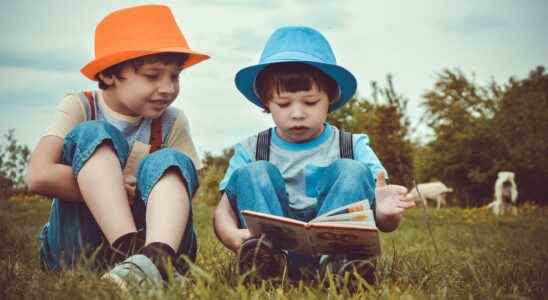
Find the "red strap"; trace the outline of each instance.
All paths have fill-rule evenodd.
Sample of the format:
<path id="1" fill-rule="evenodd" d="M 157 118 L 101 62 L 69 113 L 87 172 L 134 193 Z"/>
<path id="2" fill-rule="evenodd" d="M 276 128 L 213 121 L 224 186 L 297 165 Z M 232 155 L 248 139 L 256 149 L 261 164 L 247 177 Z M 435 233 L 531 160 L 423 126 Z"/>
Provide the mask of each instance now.
<path id="1" fill-rule="evenodd" d="M 152 153 L 160 149 L 162 145 L 162 117 L 160 116 L 159 118 L 153 119 L 151 124 L 150 139 L 151 148 L 149 153 Z"/>
<path id="2" fill-rule="evenodd" d="M 90 120 L 95 120 L 96 118 L 95 105 L 95 101 L 93 95 L 94 94 L 90 91 L 84 91 L 84 93 L 88 100 L 90 108 L 91 116 Z"/>

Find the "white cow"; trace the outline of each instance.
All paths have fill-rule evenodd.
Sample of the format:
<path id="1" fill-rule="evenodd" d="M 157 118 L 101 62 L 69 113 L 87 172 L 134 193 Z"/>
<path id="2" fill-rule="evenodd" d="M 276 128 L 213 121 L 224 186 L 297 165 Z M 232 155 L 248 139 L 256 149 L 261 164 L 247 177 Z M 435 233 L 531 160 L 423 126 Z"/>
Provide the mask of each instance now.
<path id="1" fill-rule="evenodd" d="M 496 215 L 503 215 L 507 213 L 512 213 L 513 215 L 517 215 L 517 208 L 516 206 L 518 193 L 516 184 L 514 180 L 515 176 L 514 172 L 502 171 L 498 173 L 497 179 L 495 183 L 494 201 L 490 203 L 487 207 L 489 209 Z"/>
<path id="2" fill-rule="evenodd" d="M 452 188 L 448 188 L 444 183 L 438 181 L 438 182 L 421 183 L 412 189 L 409 195 L 415 202 L 422 201 L 424 206 L 427 207 L 427 200 L 431 200 L 436 201 L 438 210 L 442 205 L 446 205 L 446 194 L 453 191 Z M 419 197 L 419 192 L 422 197 L 423 198 Z M 418 187 L 418 192 L 416 191 Z"/>

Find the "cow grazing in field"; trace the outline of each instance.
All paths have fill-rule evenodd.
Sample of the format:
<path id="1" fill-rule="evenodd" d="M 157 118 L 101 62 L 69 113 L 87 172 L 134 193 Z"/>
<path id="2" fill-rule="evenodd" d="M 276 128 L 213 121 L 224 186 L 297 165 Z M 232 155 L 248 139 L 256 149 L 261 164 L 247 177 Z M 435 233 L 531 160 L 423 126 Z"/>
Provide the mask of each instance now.
<path id="1" fill-rule="evenodd" d="M 449 189 L 444 183 L 438 181 L 438 182 L 421 183 L 414 187 L 409 194 L 415 202 L 422 201 L 423 205 L 427 208 L 427 200 L 436 201 L 438 210 L 442 205 L 446 205 L 446 194 L 453 191 L 450 187 Z M 418 196 L 420 192 L 421 197 Z M 416 191 L 418 187 L 418 192 Z"/>
<path id="2" fill-rule="evenodd" d="M 497 179 L 495 183 L 494 194 L 494 201 L 490 203 L 487 207 L 489 209 L 496 215 L 504 215 L 508 213 L 515 215 L 517 215 L 517 208 L 516 206 L 518 193 L 516 184 L 514 179 L 516 175 L 512 172 L 502 171 L 498 173 Z"/>

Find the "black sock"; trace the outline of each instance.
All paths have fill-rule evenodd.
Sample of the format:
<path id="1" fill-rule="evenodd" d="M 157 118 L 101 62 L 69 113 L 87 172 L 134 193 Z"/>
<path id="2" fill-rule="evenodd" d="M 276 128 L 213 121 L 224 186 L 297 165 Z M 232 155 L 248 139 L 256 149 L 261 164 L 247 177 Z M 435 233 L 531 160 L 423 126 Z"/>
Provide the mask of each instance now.
<path id="1" fill-rule="evenodd" d="M 166 264 L 171 263 L 171 265 L 175 267 L 176 263 L 176 253 L 174 249 L 170 246 L 164 243 L 158 242 L 154 242 L 145 246 L 139 253 L 148 257 L 155 265 L 158 269 L 163 279 L 167 281 L 168 278 Z"/>
<path id="2" fill-rule="evenodd" d="M 109 264 L 115 264 L 124 260 L 128 257 L 138 252 L 138 250 L 142 248 L 144 244 L 144 241 L 138 237 L 138 232 L 131 232 L 117 238 L 112 244 L 110 248 L 109 259 Z"/>

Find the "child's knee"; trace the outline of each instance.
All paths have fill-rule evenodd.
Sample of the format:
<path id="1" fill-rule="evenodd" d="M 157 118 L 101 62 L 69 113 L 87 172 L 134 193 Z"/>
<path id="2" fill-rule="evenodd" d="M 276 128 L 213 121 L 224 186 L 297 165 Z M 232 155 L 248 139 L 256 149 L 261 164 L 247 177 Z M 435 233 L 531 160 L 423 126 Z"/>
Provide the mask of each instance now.
<path id="1" fill-rule="evenodd" d="M 137 178 L 139 190 L 142 196 L 142 199 L 146 202 L 151 191 L 155 184 L 164 176 L 168 175 L 170 176 L 175 175 L 181 178 L 190 198 L 192 198 L 198 186 L 198 179 L 194 165 L 191 159 L 184 154 L 176 150 L 168 148 L 164 148 L 151 154 L 144 158 L 140 164 L 137 173 Z"/>
<path id="2" fill-rule="evenodd" d="M 331 163 L 328 167 L 326 171 L 338 177 L 343 176 L 348 177 L 348 179 L 368 178 L 370 177 L 373 178 L 372 172 L 370 170 L 365 164 L 359 161 L 354 160 L 350 159 L 338 159 Z"/>
<path id="3" fill-rule="evenodd" d="M 170 148 L 164 148 L 148 155 L 144 158 L 140 164 L 140 168 L 146 168 L 156 166 L 156 167 L 167 164 L 180 166 L 180 168 L 187 169 L 191 171 L 195 171 L 194 165 L 191 159 L 180 151 Z"/>
<path id="4" fill-rule="evenodd" d="M 272 180 L 278 178 L 282 178 L 280 171 L 272 163 L 265 161 L 256 161 L 238 169 L 238 178 L 248 183 L 252 182 L 261 186 L 271 184 Z"/>
<path id="5" fill-rule="evenodd" d="M 129 154 L 129 146 L 119 130 L 109 123 L 101 121 L 88 121 L 77 125 L 65 138 L 63 148 L 63 161 L 65 164 L 72 165 L 75 175 L 83 165 L 99 147 L 107 146 L 112 148 L 124 166 Z"/>

